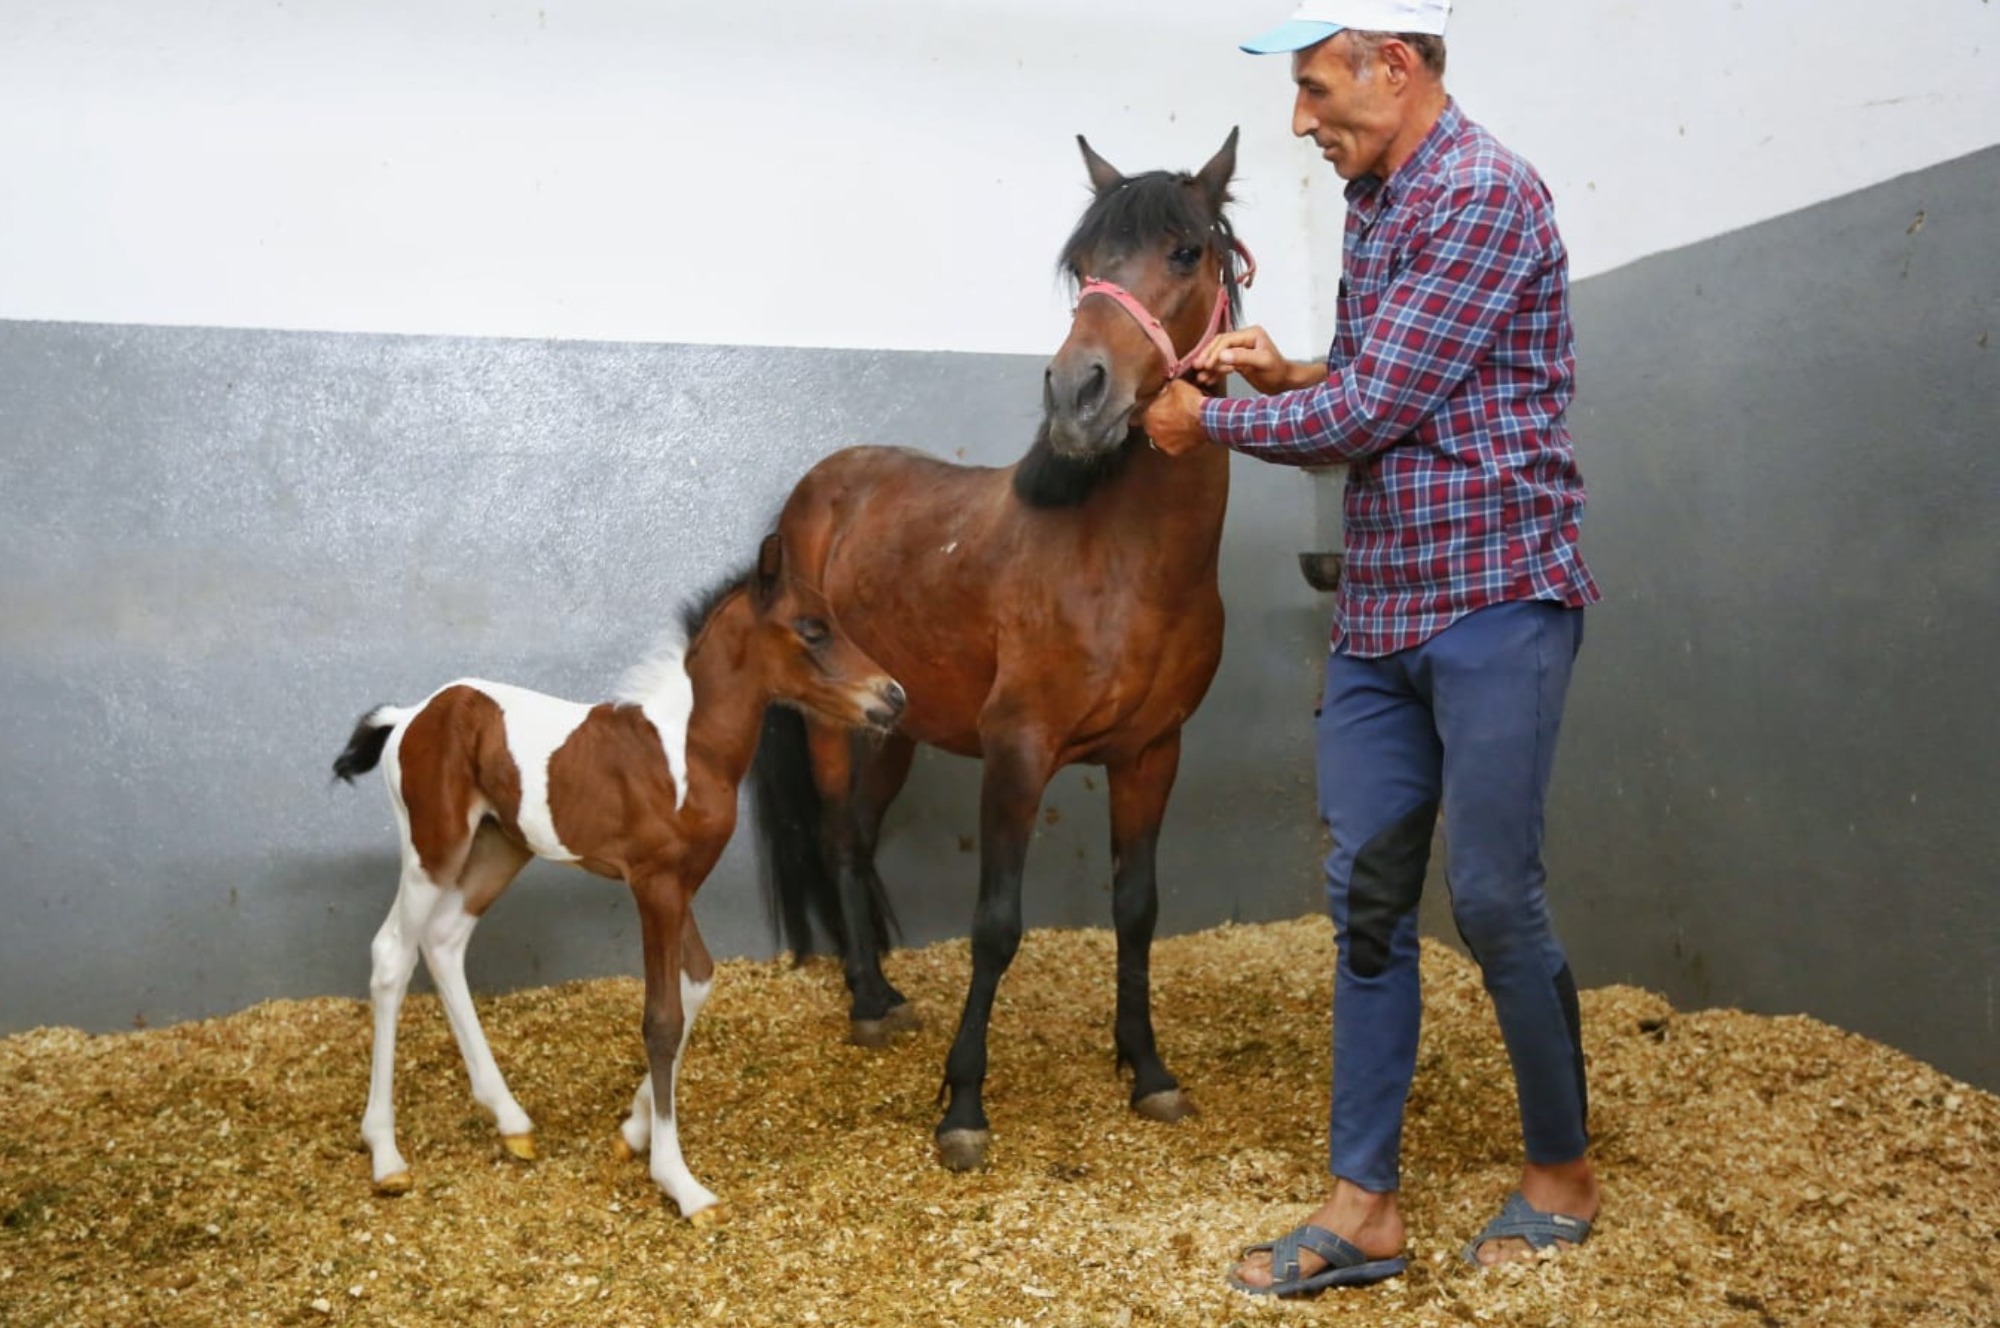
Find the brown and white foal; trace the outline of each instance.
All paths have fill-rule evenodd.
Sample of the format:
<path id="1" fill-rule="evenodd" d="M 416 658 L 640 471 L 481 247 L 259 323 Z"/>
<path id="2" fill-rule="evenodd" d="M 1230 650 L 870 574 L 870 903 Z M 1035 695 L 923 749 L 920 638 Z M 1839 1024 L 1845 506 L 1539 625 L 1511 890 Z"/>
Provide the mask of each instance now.
<path id="1" fill-rule="evenodd" d="M 372 945 L 373 1056 L 369 1098 L 361 1126 L 379 1192 L 402 1193 L 413 1183 L 394 1136 L 394 1046 L 400 1006 L 419 953 L 427 963 L 467 1067 L 474 1099 L 493 1113 L 506 1149 L 524 1160 L 534 1156 L 531 1121 L 506 1086 L 477 1019 L 463 970 L 467 943 L 480 918 L 532 856 L 570 864 L 628 883 L 639 908 L 644 950 L 646 1075 L 619 1133 L 633 1154 L 650 1148 L 649 1173 L 688 1218 L 717 1204 L 683 1162 L 674 1113 L 677 1062 L 711 985 L 713 968 L 689 906 L 734 830 L 739 782 L 751 763 L 767 703 L 788 701 L 848 727 L 886 728 L 904 707 L 903 690 L 842 633 L 818 592 L 781 574 L 776 537 L 765 540 L 756 571 L 695 609 L 649 660 L 627 674 L 617 700 L 590 707 L 514 686 L 469 679 L 450 683 L 413 708 L 381 706 L 362 717 L 333 771 L 347 782 L 382 763 L 401 833 L 402 868 L 397 898 Z"/>

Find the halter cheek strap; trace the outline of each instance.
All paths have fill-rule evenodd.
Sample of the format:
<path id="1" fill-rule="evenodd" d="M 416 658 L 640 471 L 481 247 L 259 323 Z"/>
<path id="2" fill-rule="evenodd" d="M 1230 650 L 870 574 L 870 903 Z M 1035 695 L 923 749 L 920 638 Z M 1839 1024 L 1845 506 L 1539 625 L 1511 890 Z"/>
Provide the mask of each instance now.
<path id="1" fill-rule="evenodd" d="M 1090 295 L 1103 295 L 1117 303 L 1132 317 L 1160 351 L 1166 366 L 1166 382 L 1177 380 L 1191 369 L 1203 350 L 1221 333 L 1230 329 L 1230 290 L 1226 279 L 1220 282 L 1216 302 L 1204 333 L 1186 355 L 1178 355 L 1160 320 L 1126 289 L 1114 283 L 1088 277 L 1079 288 L 1078 303 Z M 1245 269 L 1238 281 L 1246 289 L 1253 283 L 1256 270 L 1254 258 L 1242 244 L 1231 242 L 1235 251 L 1244 261 Z"/>

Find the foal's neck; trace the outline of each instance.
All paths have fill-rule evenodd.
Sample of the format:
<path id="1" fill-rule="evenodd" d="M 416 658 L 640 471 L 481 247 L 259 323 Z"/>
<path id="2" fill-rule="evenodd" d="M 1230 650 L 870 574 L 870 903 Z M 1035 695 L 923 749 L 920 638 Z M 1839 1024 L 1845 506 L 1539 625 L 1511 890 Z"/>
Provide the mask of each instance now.
<path id="1" fill-rule="evenodd" d="M 737 594 L 716 610 L 692 647 L 685 664 L 693 689 L 693 709 L 688 728 L 688 757 L 691 782 L 697 775 L 718 778 L 733 790 L 747 772 L 761 729 L 763 714 L 770 700 L 758 662 L 750 657 L 757 620 L 749 594 Z"/>

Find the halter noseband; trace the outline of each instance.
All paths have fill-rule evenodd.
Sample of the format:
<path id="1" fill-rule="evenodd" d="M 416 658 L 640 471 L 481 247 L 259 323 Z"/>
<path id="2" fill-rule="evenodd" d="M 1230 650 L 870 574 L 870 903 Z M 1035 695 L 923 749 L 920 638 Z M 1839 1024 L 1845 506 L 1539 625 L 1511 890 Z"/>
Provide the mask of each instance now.
<path id="1" fill-rule="evenodd" d="M 1229 281 L 1225 275 L 1220 279 L 1217 299 L 1205 332 L 1186 355 L 1177 355 L 1171 339 L 1158 318 L 1139 300 L 1121 285 L 1091 277 L 1086 277 L 1078 291 L 1077 304 L 1090 295 L 1103 295 L 1113 300 L 1132 317 L 1160 351 L 1166 364 L 1165 383 L 1184 377 L 1204 349 L 1221 333 L 1231 329 Z M 1252 285 L 1256 271 L 1255 259 L 1241 242 L 1231 240 L 1231 247 L 1244 261 L 1245 269 L 1238 279 L 1239 286 L 1246 288 Z"/>

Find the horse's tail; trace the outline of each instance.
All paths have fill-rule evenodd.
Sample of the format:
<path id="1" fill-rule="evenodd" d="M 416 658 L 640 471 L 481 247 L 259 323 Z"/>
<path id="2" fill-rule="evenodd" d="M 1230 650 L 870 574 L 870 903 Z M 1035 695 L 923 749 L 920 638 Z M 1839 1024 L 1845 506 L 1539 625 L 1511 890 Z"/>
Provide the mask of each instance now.
<path id="1" fill-rule="evenodd" d="M 768 707 L 751 774 L 766 909 L 772 925 L 798 960 L 814 952 L 814 922 L 844 951 L 846 935 L 835 876 L 822 849 L 823 802 L 814 779 L 805 718 L 787 706 Z M 887 948 L 895 923 L 878 880 L 871 880 L 869 923 L 879 949 Z"/>
<path id="2" fill-rule="evenodd" d="M 836 883 L 821 847 L 822 800 L 814 781 L 804 716 L 789 707 L 774 704 L 766 710 L 751 774 L 764 899 L 769 919 L 797 960 L 814 952 L 814 917 L 839 944 L 844 939 Z"/>
<path id="3" fill-rule="evenodd" d="M 333 775 L 351 785 L 356 777 L 376 768 L 389 737 L 396 727 L 413 715 L 414 711 L 381 704 L 361 716 L 345 748 L 333 761 Z"/>

